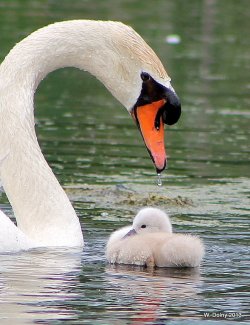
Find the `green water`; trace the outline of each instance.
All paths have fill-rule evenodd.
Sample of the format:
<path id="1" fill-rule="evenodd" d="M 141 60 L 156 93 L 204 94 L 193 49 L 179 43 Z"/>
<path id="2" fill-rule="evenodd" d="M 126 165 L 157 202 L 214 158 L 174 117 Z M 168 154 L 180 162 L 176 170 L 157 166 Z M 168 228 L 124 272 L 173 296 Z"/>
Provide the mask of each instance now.
<path id="1" fill-rule="evenodd" d="M 158 187 L 156 174 L 138 131 L 127 112 L 94 77 L 75 69 L 66 69 L 52 73 L 40 84 L 35 100 L 37 133 L 44 155 L 71 199 L 82 224 L 86 247 L 83 253 L 61 250 L 38 250 L 10 255 L 0 255 L 0 324 L 62 324 L 66 322 L 70 324 L 198 324 L 203 321 L 226 323 L 233 319 L 238 324 L 249 319 L 249 250 L 250 180 L 249 137 L 250 110 L 249 49 L 250 12 L 248 0 L 212 0 L 100 1 L 76 0 L 72 1 L 0 0 L 0 59 L 2 60 L 15 43 L 36 29 L 55 21 L 70 19 L 101 19 L 120 20 L 133 26 L 157 52 L 172 78 L 172 83 L 182 101 L 183 114 L 177 125 L 166 128 L 166 145 L 168 157 L 168 169 L 163 176 L 163 186 Z M 111 267 L 105 263 L 104 251 L 107 238 L 112 231 L 130 222 L 138 209 L 146 205 L 159 206 L 170 213 L 175 231 L 197 234 L 202 237 L 206 246 L 206 255 L 199 271 L 158 269 L 153 271 L 122 266 Z M 0 198 L 0 208 L 8 215 L 13 216 L 8 200 L 2 191 Z M 166 43 L 166 36 L 176 34 L 181 38 L 178 44 Z"/>

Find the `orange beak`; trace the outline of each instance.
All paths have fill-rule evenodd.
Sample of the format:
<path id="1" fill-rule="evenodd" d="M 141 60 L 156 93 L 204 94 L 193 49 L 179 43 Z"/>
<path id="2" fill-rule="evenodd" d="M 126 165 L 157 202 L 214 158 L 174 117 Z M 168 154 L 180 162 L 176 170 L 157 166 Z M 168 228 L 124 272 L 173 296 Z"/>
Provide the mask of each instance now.
<path id="1" fill-rule="evenodd" d="M 164 143 L 164 126 L 163 121 L 160 115 L 159 121 L 156 126 L 156 118 L 159 111 L 166 102 L 163 98 L 162 100 L 157 101 L 141 106 L 137 106 L 133 112 L 133 116 L 136 121 L 141 133 L 146 146 L 153 161 L 156 168 L 158 174 L 165 169 L 166 165 L 166 155 Z"/>

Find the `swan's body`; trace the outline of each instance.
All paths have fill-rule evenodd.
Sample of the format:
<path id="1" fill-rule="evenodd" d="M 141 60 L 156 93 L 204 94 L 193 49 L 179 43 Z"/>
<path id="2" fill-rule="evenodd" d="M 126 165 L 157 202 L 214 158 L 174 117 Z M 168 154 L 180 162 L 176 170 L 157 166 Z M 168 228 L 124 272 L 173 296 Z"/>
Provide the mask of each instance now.
<path id="1" fill-rule="evenodd" d="M 21 230 L 17 228 L 13 222 L 1 211 L 0 212 L 0 243 L 1 251 L 4 252 L 16 251 L 17 249 L 21 250 L 25 250 L 36 246 L 36 244 L 29 239 Z"/>
<path id="2" fill-rule="evenodd" d="M 110 263 L 154 266 L 161 267 L 197 267 L 200 263 L 204 254 L 204 248 L 201 240 L 197 237 L 185 234 L 172 233 L 172 227 L 168 216 L 161 210 L 154 208 L 144 208 L 136 215 L 132 226 L 122 228 L 114 232 L 109 238 L 106 249 L 106 255 L 107 259 Z"/>
<path id="3" fill-rule="evenodd" d="M 14 211 L 18 228 L 12 224 L 6 222 L 6 216 L 0 215 L 0 251 L 23 249 L 23 245 L 13 243 L 8 234 L 14 231 L 21 238 L 27 239 L 27 248 L 38 246 L 83 246 L 83 238 L 79 220 L 68 198 L 45 160 L 38 143 L 35 132 L 34 123 L 34 108 L 33 104 L 34 94 L 39 83 L 48 73 L 59 68 L 72 66 L 87 71 L 96 76 L 127 109 L 132 114 L 135 109 L 135 104 L 140 97 L 142 86 L 141 74 L 144 70 L 151 75 L 160 87 L 166 89 L 168 93 L 160 106 L 168 102 L 172 109 L 172 96 L 168 101 L 168 94 L 174 94 L 170 84 L 170 80 L 160 61 L 148 45 L 129 27 L 120 23 L 78 20 L 56 23 L 43 28 L 33 33 L 15 46 L 6 57 L 0 67 L 0 176 L 3 186 Z M 164 169 L 164 155 L 162 147 L 154 150 L 156 169 Z M 161 151 L 159 156 L 156 151 Z"/>

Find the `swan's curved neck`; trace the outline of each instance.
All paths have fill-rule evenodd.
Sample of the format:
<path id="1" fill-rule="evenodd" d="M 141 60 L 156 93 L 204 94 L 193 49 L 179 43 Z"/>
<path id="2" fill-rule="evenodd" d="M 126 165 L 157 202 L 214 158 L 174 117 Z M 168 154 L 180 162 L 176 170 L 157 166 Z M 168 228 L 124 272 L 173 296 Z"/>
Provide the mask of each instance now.
<path id="1" fill-rule="evenodd" d="M 115 43 L 117 37 L 116 32 L 121 26 L 114 27 L 107 23 L 86 21 L 72 21 L 51 25 L 35 32 L 14 47 L 0 67 L 0 170 L 0 175 L 7 195 L 13 207 L 18 226 L 22 229 L 24 233 L 41 245 L 58 245 L 73 246 L 82 245 L 83 241 L 79 221 L 67 197 L 46 162 L 42 154 L 36 138 L 34 126 L 33 99 L 36 88 L 40 81 L 50 72 L 61 67 L 72 66 L 82 69 L 87 70 L 101 80 L 108 89 L 127 107 L 132 104 L 127 99 L 135 100 L 140 91 L 135 88 L 135 95 L 131 94 L 131 89 L 126 89 L 128 81 L 134 82 L 129 70 L 129 65 L 116 53 L 117 49 Z"/>
<path id="2" fill-rule="evenodd" d="M 111 22 L 80 20 L 56 23 L 40 29 L 30 35 L 14 47 L 1 65 L 1 71 L 5 74 L 5 78 L 4 82 L 5 86 L 13 87 L 13 80 L 15 80 L 15 88 L 11 91 L 20 91 L 20 87 L 24 88 L 26 93 L 28 88 L 33 93 L 41 80 L 49 73 L 54 70 L 65 67 L 75 67 L 89 72 L 98 78 L 121 103 L 128 109 L 132 107 L 136 101 L 140 93 L 141 87 L 139 67 L 140 63 L 136 62 L 136 55 L 133 51 L 133 46 L 135 42 L 140 43 L 136 45 L 148 55 L 158 60 L 154 53 L 137 33 L 127 26 L 116 22 Z M 159 60 L 160 69 L 162 66 Z M 162 67 L 163 73 L 166 70 Z M 133 67 L 130 66 L 133 61 Z M 138 73 L 135 71 L 138 67 Z"/>
<path id="3" fill-rule="evenodd" d="M 43 157 L 35 135 L 33 104 L 34 93 L 40 81 L 50 72 L 59 68 L 72 66 L 88 71 L 99 79 L 122 104 L 130 111 L 141 92 L 141 82 L 140 75 L 143 67 L 154 76 L 158 76 L 160 82 L 169 84 L 169 79 L 161 63 L 155 54 L 139 35 L 130 28 L 120 23 L 111 22 L 86 21 L 82 20 L 57 23 L 38 30 L 19 43 L 13 48 L 0 66 L 0 176 L 7 195 L 12 205 L 18 225 L 25 234 L 41 245 L 75 246 L 84 244 L 79 221 L 66 195 Z"/>

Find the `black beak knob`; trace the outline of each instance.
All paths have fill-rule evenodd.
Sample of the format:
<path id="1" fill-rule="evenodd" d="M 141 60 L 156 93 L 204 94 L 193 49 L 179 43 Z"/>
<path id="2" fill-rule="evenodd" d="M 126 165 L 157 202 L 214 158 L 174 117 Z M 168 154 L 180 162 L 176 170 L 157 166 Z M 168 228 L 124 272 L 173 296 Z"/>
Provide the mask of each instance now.
<path id="1" fill-rule="evenodd" d="M 166 89 L 165 94 L 165 96 L 166 102 L 162 108 L 162 114 L 163 122 L 168 125 L 171 125 L 176 123 L 179 119 L 181 115 L 181 104 L 179 99 L 176 93 L 170 89 Z"/>

